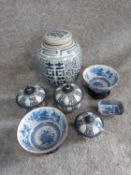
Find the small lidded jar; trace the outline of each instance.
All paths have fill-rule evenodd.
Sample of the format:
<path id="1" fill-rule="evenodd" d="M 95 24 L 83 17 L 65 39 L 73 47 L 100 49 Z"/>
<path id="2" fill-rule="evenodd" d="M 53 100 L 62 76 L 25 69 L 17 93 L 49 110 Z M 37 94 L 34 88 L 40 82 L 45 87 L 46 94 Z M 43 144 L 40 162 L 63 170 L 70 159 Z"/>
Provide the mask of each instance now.
<path id="1" fill-rule="evenodd" d="M 55 94 L 55 101 L 57 105 L 57 107 L 63 111 L 64 112 L 71 112 L 76 109 L 77 109 L 81 106 L 81 102 L 83 99 L 83 92 L 76 84 L 70 83 L 72 84 L 64 84 L 56 89 Z"/>
<path id="2" fill-rule="evenodd" d="M 37 85 L 33 86 L 27 86 L 25 89 L 21 89 L 18 93 L 16 97 L 16 103 L 21 107 L 27 110 L 27 111 L 31 110 L 36 107 L 40 107 L 38 106 L 46 104 L 45 103 L 45 90 L 41 87 Z"/>
<path id="3" fill-rule="evenodd" d="M 91 112 L 84 112 L 80 114 L 75 118 L 74 126 L 76 131 L 85 138 L 89 137 L 93 137 L 99 135 L 104 129 L 104 123 L 102 119 L 98 116 L 95 114 Z"/>

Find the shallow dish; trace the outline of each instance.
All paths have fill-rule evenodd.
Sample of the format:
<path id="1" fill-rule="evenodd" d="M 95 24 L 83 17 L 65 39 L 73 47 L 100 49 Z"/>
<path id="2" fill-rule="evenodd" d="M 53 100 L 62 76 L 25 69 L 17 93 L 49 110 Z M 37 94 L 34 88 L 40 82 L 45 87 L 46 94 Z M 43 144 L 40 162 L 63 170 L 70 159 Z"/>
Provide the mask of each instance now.
<path id="1" fill-rule="evenodd" d="M 51 152 L 55 150 L 62 144 L 65 139 L 67 135 L 68 128 L 68 124 L 64 114 L 59 110 L 55 108 L 51 107 L 40 107 L 31 111 L 24 116 L 20 123 L 18 127 L 17 133 L 17 137 L 18 141 L 22 148 L 29 152 L 39 154 L 43 153 L 47 153 Z"/>
<path id="2" fill-rule="evenodd" d="M 89 88 L 89 91 L 91 95 L 97 98 L 98 97 L 102 98 L 106 97 L 110 93 L 112 89 L 117 83 L 119 79 L 119 75 L 117 71 L 111 67 L 104 65 L 94 65 L 87 68 L 83 71 L 83 78 L 87 84 Z"/>
<path id="3" fill-rule="evenodd" d="M 104 100 L 100 100 L 98 103 L 98 111 L 103 115 L 122 115 L 124 111 L 124 107 L 122 103 L 123 102 L 121 102 L 117 100 L 110 100 L 106 99 Z"/>

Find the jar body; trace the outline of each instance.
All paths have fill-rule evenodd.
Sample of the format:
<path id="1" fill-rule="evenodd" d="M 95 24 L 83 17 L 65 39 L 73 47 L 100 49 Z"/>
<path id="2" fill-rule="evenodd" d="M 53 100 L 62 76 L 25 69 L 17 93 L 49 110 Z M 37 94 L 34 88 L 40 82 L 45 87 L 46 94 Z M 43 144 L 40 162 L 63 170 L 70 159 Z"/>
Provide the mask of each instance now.
<path id="1" fill-rule="evenodd" d="M 70 46 L 70 47 L 61 49 L 56 47 L 57 48 L 50 48 L 50 49 L 43 46 L 41 48 L 38 53 L 38 61 L 40 66 L 40 70 L 41 72 L 52 85 L 57 86 L 58 86 L 64 83 L 70 83 L 74 81 L 77 77 L 79 74 L 81 68 L 82 62 L 82 57 L 81 48 L 79 44 L 75 42 Z"/>
<path id="2" fill-rule="evenodd" d="M 59 104 L 57 104 L 57 107 L 65 113 L 69 113 L 74 111 L 75 110 L 79 109 L 81 105 L 81 101 L 79 104 L 72 106 L 63 106 Z"/>

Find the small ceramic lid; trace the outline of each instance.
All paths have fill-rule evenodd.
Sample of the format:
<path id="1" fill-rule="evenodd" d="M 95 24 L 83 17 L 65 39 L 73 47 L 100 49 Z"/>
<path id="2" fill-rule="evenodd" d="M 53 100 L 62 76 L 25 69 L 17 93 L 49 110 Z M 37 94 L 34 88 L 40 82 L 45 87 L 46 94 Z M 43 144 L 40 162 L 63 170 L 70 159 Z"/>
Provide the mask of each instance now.
<path id="1" fill-rule="evenodd" d="M 62 106 L 74 106 L 78 104 L 82 101 L 83 97 L 83 93 L 81 89 L 75 84 L 71 83 L 72 84 L 64 84 L 56 89 L 55 94 L 55 99 L 56 103 L 57 103 Z"/>
<path id="2" fill-rule="evenodd" d="M 71 32 L 64 30 L 57 30 L 53 31 L 45 33 L 44 38 L 44 43 L 48 44 L 49 45 L 57 46 L 66 44 L 71 42 L 72 38 L 72 36 Z"/>
<path id="3" fill-rule="evenodd" d="M 21 89 L 18 93 L 16 97 L 16 101 L 18 105 L 24 108 L 28 109 L 33 108 L 39 105 L 44 102 L 45 98 L 45 90 L 39 86 L 37 85 L 33 86 L 28 86 L 24 89 Z"/>
<path id="4" fill-rule="evenodd" d="M 85 112 L 83 113 L 78 115 L 75 120 L 74 125 L 76 130 L 82 135 L 86 137 L 93 137 L 99 134 L 103 131 L 104 127 L 104 124 L 102 119 L 93 113 L 91 112 Z"/>

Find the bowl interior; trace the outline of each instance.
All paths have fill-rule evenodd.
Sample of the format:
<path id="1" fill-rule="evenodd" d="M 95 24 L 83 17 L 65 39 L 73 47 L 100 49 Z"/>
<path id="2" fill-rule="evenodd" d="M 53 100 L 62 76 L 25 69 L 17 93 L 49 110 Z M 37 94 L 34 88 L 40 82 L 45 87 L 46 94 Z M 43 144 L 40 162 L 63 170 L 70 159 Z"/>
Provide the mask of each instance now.
<path id="1" fill-rule="evenodd" d="M 112 87 L 117 83 L 118 79 L 118 75 L 117 71 L 116 71 L 112 68 L 108 66 L 102 65 L 93 65 L 95 66 L 90 66 L 88 69 L 87 67 L 83 73 L 83 77 L 84 79 L 90 86 L 95 87 L 102 89 L 103 88 L 108 88 Z"/>
<path id="2" fill-rule="evenodd" d="M 37 153 L 47 153 L 54 150 L 58 147 L 59 147 L 62 142 L 64 139 L 67 133 L 67 127 L 68 129 L 67 122 L 67 121 L 63 113 L 55 108 L 47 107 L 41 107 L 43 108 L 38 108 L 33 110 L 27 114 L 25 116 L 21 121 L 18 128 L 17 134 L 18 140 L 21 146 L 26 150 L 30 152 Z"/>

